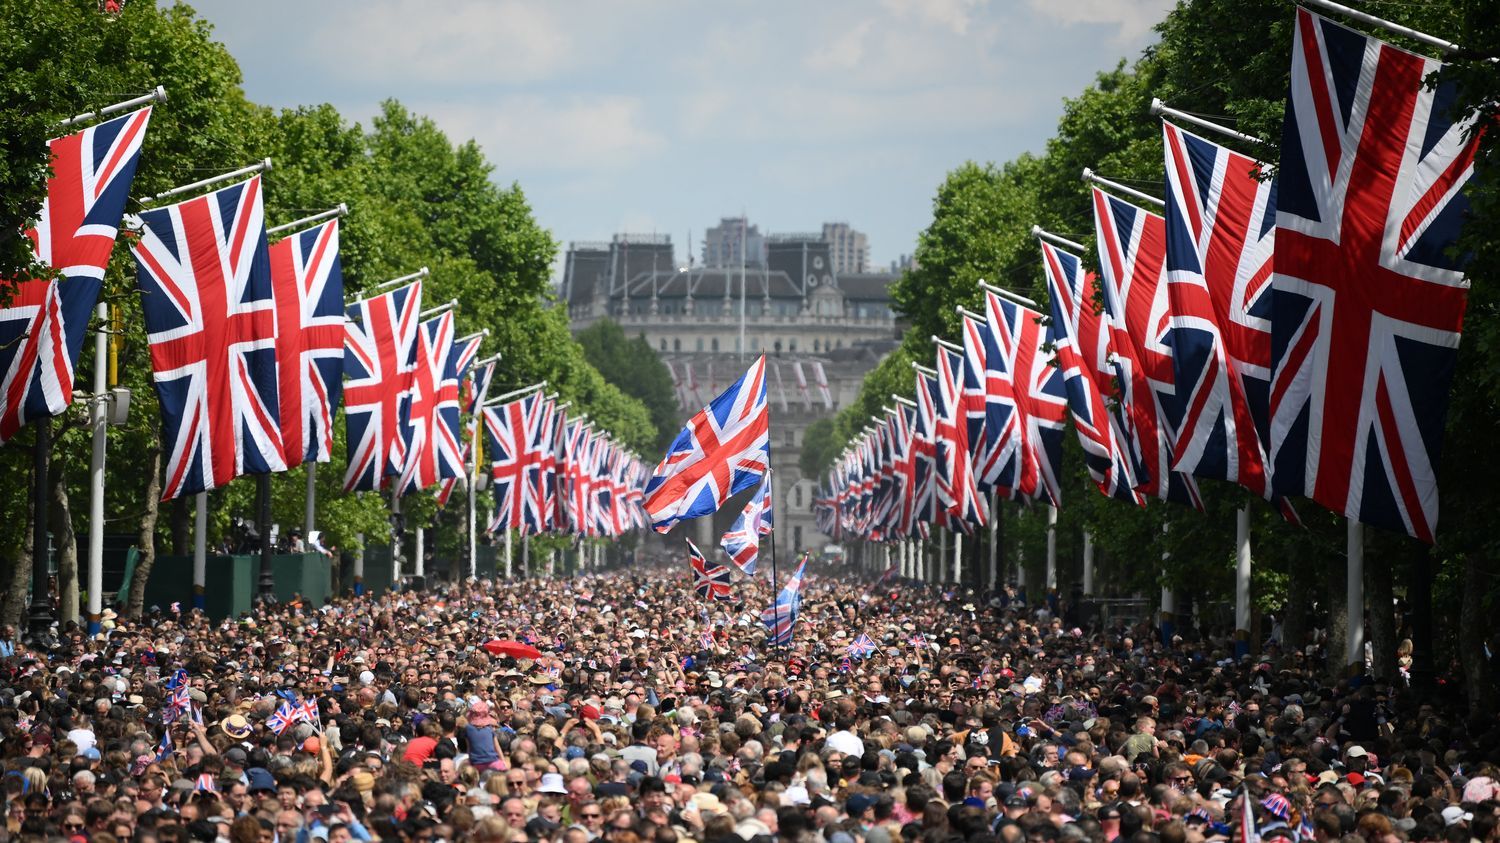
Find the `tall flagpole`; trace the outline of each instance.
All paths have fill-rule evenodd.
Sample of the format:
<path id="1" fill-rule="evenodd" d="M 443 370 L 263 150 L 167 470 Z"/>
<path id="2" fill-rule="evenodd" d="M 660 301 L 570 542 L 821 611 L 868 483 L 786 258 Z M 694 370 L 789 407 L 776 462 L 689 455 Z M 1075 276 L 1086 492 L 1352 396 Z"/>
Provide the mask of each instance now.
<path id="1" fill-rule="evenodd" d="M 195 511 L 193 563 L 192 608 L 202 609 L 206 608 L 206 562 L 207 540 L 207 492 L 200 492 L 195 495 Z"/>
<path id="2" fill-rule="evenodd" d="M 1049 591 L 1057 587 L 1056 529 L 1058 514 L 1057 507 L 1049 505 L 1047 509 L 1046 558 L 1046 568 L 1044 588 Z"/>
<path id="3" fill-rule="evenodd" d="M 1362 672 L 1365 654 L 1364 593 L 1363 581 L 1364 573 L 1364 525 L 1352 518 L 1347 520 L 1347 550 L 1348 558 L 1346 588 L 1346 607 L 1347 623 L 1345 668 L 1357 665 Z"/>
<path id="4" fill-rule="evenodd" d="M 1248 503 L 1236 512 L 1236 590 L 1234 650 L 1236 657 L 1246 655 L 1250 649 L 1249 633 L 1251 618 L 1250 598 L 1252 571 L 1252 558 L 1250 528 L 1250 509 Z"/>
<path id="5" fill-rule="evenodd" d="M 740 278 L 741 282 L 739 324 L 739 341 L 738 345 L 739 361 L 743 363 L 745 352 L 746 328 L 746 262 L 748 218 L 742 208 L 742 229 L 740 243 Z"/>
<path id="6" fill-rule="evenodd" d="M 101 301 L 96 311 L 100 324 L 95 336 L 94 394 L 91 405 L 92 449 L 90 465 L 90 521 L 88 541 L 87 603 L 88 629 L 90 636 L 99 633 L 101 626 L 103 575 L 102 567 L 104 520 L 104 474 L 106 455 L 108 410 L 106 396 L 108 371 L 109 319 L 109 306 Z"/>

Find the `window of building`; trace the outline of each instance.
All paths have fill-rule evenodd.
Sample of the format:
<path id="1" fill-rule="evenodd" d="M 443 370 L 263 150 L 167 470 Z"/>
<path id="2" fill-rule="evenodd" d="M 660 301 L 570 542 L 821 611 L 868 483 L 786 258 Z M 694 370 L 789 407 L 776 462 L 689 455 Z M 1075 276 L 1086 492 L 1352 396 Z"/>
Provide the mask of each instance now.
<path id="1" fill-rule="evenodd" d="M 774 353 L 780 354 L 782 350 L 783 345 L 782 340 L 778 339 L 774 341 Z"/>
<path id="2" fill-rule="evenodd" d="M 803 506 L 803 489 L 800 483 L 793 486 L 793 505 L 800 510 Z"/>
<path id="3" fill-rule="evenodd" d="M 719 351 L 719 342 L 717 337 L 711 338 L 711 349 L 714 353 Z"/>
<path id="4" fill-rule="evenodd" d="M 696 339 L 696 351 L 701 352 L 704 350 L 704 345 L 702 336 Z"/>
<path id="5" fill-rule="evenodd" d="M 677 352 L 681 352 L 681 342 L 680 338 L 673 340 L 673 350 Z"/>
<path id="6" fill-rule="evenodd" d="M 668 348 L 668 344 L 667 339 L 663 337 L 660 340 L 659 345 L 660 351 L 666 352 Z"/>
<path id="7" fill-rule="evenodd" d="M 821 351 L 821 341 L 815 338 L 813 348 L 814 353 L 817 353 Z"/>
<path id="8" fill-rule="evenodd" d="M 795 337 L 789 339 L 788 346 L 788 350 L 791 352 L 797 352 L 797 342 Z"/>

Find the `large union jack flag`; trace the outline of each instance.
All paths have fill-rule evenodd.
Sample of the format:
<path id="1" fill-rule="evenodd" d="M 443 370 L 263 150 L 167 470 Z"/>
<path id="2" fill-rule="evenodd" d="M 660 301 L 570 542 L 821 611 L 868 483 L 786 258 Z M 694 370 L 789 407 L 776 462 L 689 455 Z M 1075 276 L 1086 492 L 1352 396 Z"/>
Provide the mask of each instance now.
<path id="1" fill-rule="evenodd" d="M 269 247 L 270 267 L 276 301 L 280 415 L 283 459 L 289 469 L 305 462 L 325 462 L 331 459 L 333 436 L 333 417 L 341 399 L 343 383 L 345 324 L 342 274 L 339 253 L 339 227 L 336 219 L 281 239 Z"/>
<path id="2" fill-rule="evenodd" d="M 528 433 L 535 424 L 534 417 L 539 414 L 543 396 L 535 393 L 493 408 L 483 408 L 487 453 L 490 461 L 496 507 L 495 516 L 489 527 L 490 531 L 520 529 L 524 526 L 529 488 L 527 481 L 529 462 Z"/>
<path id="3" fill-rule="evenodd" d="M 654 529 L 664 533 L 679 521 L 713 513 L 732 495 L 753 485 L 769 468 L 769 418 L 765 379 L 765 360 L 762 355 L 733 385 L 687 422 L 685 428 L 672 443 L 664 460 L 657 466 L 645 490 L 644 506 Z"/>
<path id="4" fill-rule="evenodd" d="M 405 445 L 401 432 L 403 401 L 414 376 L 422 283 L 416 282 L 348 306 L 349 322 L 346 333 L 345 371 L 348 378 L 344 392 L 349 465 L 344 480 L 345 491 L 374 490 L 383 487 L 386 477 L 399 474 L 406 462 Z"/>
<path id="5" fill-rule="evenodd" d="M 730 528 L 721 538 L 720 544 L 731 561 L 744 575 L 753 576 L 756 568 L 760 538 L 771 534 L 773 520 L 771 474 L 767 471 L 760 486 Z"/>
<path id="6" fill-rule="evenodd" d="M 0 312 L 0 444 L 7 441 L 30 420 L 60 414 L 72 401 L 75 367 L 128 198 L 151 109 L 146 108 L 49 142 L 52 170 L 38 225 L 25 232 L 39 261 L 62 273 L 60 279 L 30 279 L 14 284 L 9 303 Z"/>
<path id="7" fill-rule="evenodd" d="M 214 489 L 242 474 L 285 470 L 279 422 L 276 316 L 265 231 L 260 177 L 179 204 L 143 212 L 141 237 L 132 249 L 138 265 L 137 280 L 150 347 L 154 380 L 161 406 L 167 454 L 163 499 Z"/>
<path id="8" fill-rule="evenodd" d="M 1138 484 L 1128 452 L 1124 447 L 1123 422 L 1107 401 L 1113 394 L 1109 337 L 1094 303 L 1095 276 L 1085 271 L 1079 258 L 1044 240 L 1041 245 L 1052 310 L 1051 326 L 1057 362 L 1064 375 L 1068 401 L 1088 470 L 1099 489 L 1107 496 L 1144 505 L 1145 497 L 1135 490 Z"/>
<path id="9" fill-rule="evenodd" d="M 1437 467 L 1468 284 L 1459 258 L 1449 253 L 1468 210 L 1462 190 L 1472 174 L 1477 137 L 1466 137 L 1468 124 L 1454 121 L 1455 90 L 1450 82 L 1429 88 L 1425 82 L 1443 64 L 1397 48 L 1298 8 L 1276 202 L 1276 247 L 1272 294 L 1271 475 L 1278 493 L 1304 495 L 1352 518 L 1432 542 L 1438 513 Z"/>
<path id="10" fill-rule="evenodd" d="M 1016 467 L 1012 481 L 1010 497 L 1020 500 L 1035 500 L 1044 495 L 1053 506 L 1060 505 L 1061 450 L 1067 410 L 1067 400 L 1061 372 L 1055 367 L 1050 329 L 1042 324 L 1042 314 L 986 291 L 986 381 L 987 401 L 994 402 L 993 390 L 1002 393 L 1008 384 L 1019 423 L 1014 434 L 1018 437 Z M 1006 447 L 1001 441 L 989 442 L 995 419 L 989 418 L 986 427 L 987 449 Z"/>
<path id="11" fill-rule="evenodd" d="M 556 481 L 558 440 L 560 436 L 559 422 L 564 420 L 562 411 L 554 400 L 544 397 L 543 405 L 534 417 L 534 425 L 528 432 L 528 495 L 535 505 L 528 505 L 524 513 L 526 518 L 525 531 L 539 533 L 554 529 L 558 525 L 554 518 L 555 508 L 554 496 Z M 624 498 L 616 484 L 611 484 L 611 490 L 615 498 Z M 611 513 L 617 517 L 620 513 Z"/>
<path id="12" fill-rule="evenodd" d="M 689 560 L 693 575 L 695 591 L 705 600 L 722 601 L 731 601 L 731 574 L 727 566 L 710 563 L 691 540 L 686 540 L 689 551 Z"/>
<path id="13" fill-rule="evenodd" d="M 1275 187 L 1257 161 L 1164 122 L 1167 202 L 1165 212 L 1168 291 L 1172 309 L 1173 363 L 1183 417 L 1175 443 L 1176 466 L 1197 476 L 1236 482 L 1262 496 L 1270 491 L 1266 468 L 1271 350 L 1270 286 L 1275 235 Z"/>
<path id="14" fill-rule="evenodd" d="M 969 423 L 963 401 L 963 385 L 966 374 L 962 355 L 940 346 L 937 351 L 938 416 L 936 429 L 938 481 L 937 490 L 942 506 L 961 529 L 967 530 L 974 525 L 983 526 L 987 521 L 987 510 L 979 493 L 970 461 Z"/>
<path id="15" fill-rule="evenodd" d="M 454 314 L 450 311 L 421 323 L 418 334 L 417 359 L 402 415 L 406 459 L 398 483 L 402 495 L 427 488 L 445 479 L 459 479 L 465 473 L 461 445 L 458 364 L 454 343 Z"/>
<path id="16" fill-rule="evenodd" d="M 1180 404 L 1175 389 L 1170 305 L 1164 276 L 1166 244 L 1162 217 L 1094 188 L 1093 201 L 1105 310 L 1108 319 L 1115 372 L 1121 386 L 1128 445 L 1138 467 L 1138 489 L 1145 495 L 1203 508 L 1194 477 L 1172 469 L 1172 442 L 1180 420 Z"/>

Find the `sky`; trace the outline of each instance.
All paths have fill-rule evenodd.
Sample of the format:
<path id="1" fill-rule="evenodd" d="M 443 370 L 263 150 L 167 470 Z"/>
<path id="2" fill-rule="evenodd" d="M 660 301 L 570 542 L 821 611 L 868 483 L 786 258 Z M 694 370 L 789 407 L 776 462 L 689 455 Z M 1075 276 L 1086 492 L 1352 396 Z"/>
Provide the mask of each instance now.
<path id="1" fill-rule="evenodd" d="M 360 0 L 200 0 L 194 4 L 239 62 L 250 99 L 276 108 L 330 102 L 349 119 L 367 124 L 382 100 L 393 97 L 432 119 L 455 141 L 474 139 L 482 146 L 500 184 L 520 183 L 542 225 L 559 241 L 606 240 L 617 232 L 670 234 L 682 264 L 689 233 L 698 256 L 705 227 L 743 212 L 766 233 L 818 231 L 824 221 L 845 221 L 868 235 L 875 267 L 912 252 L 944 174 L 967 160 L 1002 162 L 1043 147 L 1061 114 L 1062 100 L 1081 91 L 1097 73 L 1138 56 L 1174 0 L 853 0 L 733 2 L 726 0 Z"/>

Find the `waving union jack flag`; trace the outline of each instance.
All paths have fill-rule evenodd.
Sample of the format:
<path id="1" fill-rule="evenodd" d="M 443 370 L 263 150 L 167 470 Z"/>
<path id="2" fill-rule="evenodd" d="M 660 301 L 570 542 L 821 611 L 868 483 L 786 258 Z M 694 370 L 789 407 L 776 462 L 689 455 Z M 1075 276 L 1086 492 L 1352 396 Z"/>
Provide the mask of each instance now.
<path id="1" fill-rule="evenodd" d="M 695 416 L 673 442 L 664 460 L 657 466 L 645 490 L 644 506 L 654 529 L 664 533 L 679 521 L 715 512 L 732 495 L 748 488 L 766 473 L 769 463 L 769 415 L 766 397 L 765 360 L 762 355 L 744 375 Z"/>
<path id="2" fill-rule="evenodd" d="M 72 401 L 74 372 L 92 310 L 97 302 L 103 278 L 131 187 L 151 109 L 146 108 L 49 142 L 52 168 L 38 226 L 25 232 L 38 259 L 63 274 L 59 280 L 28 279 L 14 285 L 11 301 L 0 310 L 0 434 L 0 444 L 7 441 L 30 420 L 60 414 Z"/>
<path id="3" fill-rule="evenodd" d="M 1168 290 L 1172 306 L 1174 364 L 1184 417 L 1176 440 L 1177 466 L 1198 476 L 1236 482 L 1261 495 L 1269 491 L 1266 463 L 1271 352 L 1270 287 L 1274 247 L 1275 187 L 1255 160 L 1164 122 L 1167 185 L 1166 226 Z"/>
<path id="4" fill-rule="evenodd" d="M 723 535 L 720 544 L 731 561 L 744 575 L 753 576 L 756 568 L 760 538 L 771 534 L 773 517 L 771 475 L 767 470 L 759 489 L 751 498 L 728 532 Z"/>
<path id="5" fill-rule="evenodd" d="M 802 588 L 807 559 L 805 555 L 777 597 L 772 606 L 762 612 L 761 619 L 768 632 L 767 644 L 773 646 L 785 646 L 791 644 L 794 627 L 800 610 Z"/>
<path id="6" fill-rule="evenodd" d="M 414 375 L 422 287 L 420 281 L 350 305 L 345 350 L 345 371 L 349 378 L 344 389 L 349 466 L 344 480 L 345 491 L 374 490 L 383 487 L 386 477 L 398 474 L 405 464 L 405 445 L 401 432 L 402 401 Z"/>
<path id="7" fill-rule="evenodd" d="M 163 499 L 214 489 L 241 475 L 284 470 L 279 416 L 276 317 L 265 231 L 260 177 L 182 203 L 141 213 L 142 234 L 134 249 L 156 388 L 160 400 L 167 453 Z"/>
<path id="8" fill-rule="evenodd" d="M 1144 505 L 1146 499 L 1134 490 L 1137 483 L 1129 455 L 1123 447 L 1122 421 L 1106 401 L 1112 393 L 1109 338 L 1094 303 L 1095 276 L 1085 271 L 1079 258 L 1044 240 L 1041 245 L 1052 310 L 1051 329 L 1054 337 L 1057 360 L 1064 375 L 1069 404 L 1089 472 L 1099 489 L 1107 496 Z"/>
<path id="9" fill-rule="evenodd" d="M 1449 254 L 1468 209 L 1462 191 L 1472 174 L 1478 137 L 1466 137 L 1468 123 L 1454 121 L 1455 93 L 1451 82 L 1428 88 L 1425 80 L 1443 67 L 1440 62 L 1396 48 L 1298 8 L 1276 201 L 1276 246 L 1272 292 L 1271 476 L 1278 493 L 1304 495 L 1352 518 L 1433 542 L 1438 512 L 1437 467 L 1468 287 L 1460 258 Z"/>
<path id="10" fill-rule="evenodd" d="M 1196 483 L 1190 475 L 1172 469 L 1172 443 L 1180 418 L 1180 404 L 1174 388 L 1173 348 L 1170 342 L 1171 310 L 1164 278 L 1166 245 L 1163 218 L 1094 188 L 1093 201 L 1105 307 L 1116 375 L 1121 386 L 1128 446 L 1141 470 L 1136 477 L 1142 494 L 1203 508 Z"/>
<path id="11" fill-rule="evenodd" d="M 853 658 L 861 660 L 873 654 L 877 649 L 877 644 L 868 633 L 861 633 L 846 649 L 846 653 Z"/>
<path id="12" fill-rule="evenodd" d="M 1067 406 L 1062 374 L 1053 363 L 1051 332 L 1037 312 L 986 291 L 986 341 L 987 392 L 997 380 L 990 372 L 1001 360 L 1008 374 L 1019 423 L 1019 463 L 1012 494 L 1015 499 L 1034 500 L 1044 495 L 1053 506 L 1060 505 L 1061 450 Z M 987 441 L 987 448 L 1002 447 Z M 987 440 L 991 429 L 987 421 Z"/>
<path id="13" fill-rule="evenodd" d="M 339 253 L 339 225 L 336 219 L 283 238 L 269 247 L 270 266 L 277 313 L 277 356 L 280 382 L 278 387 L 283 459 L 289 469 L 305 462 L 328 462 L 332 457 L 333 417 L 341 399 L 343 384 L 345 322 L 342 274 Z"/>
<path id="14" fill-rule="evenodd" d="M 427 488 L 445 478 L 462 478 L 464 462 L 460 442 L 459 393 L 457 363 L 454 346 L 454 314 L 450 311 L 422 323 L 418 333 L 417 356 L 410 389 L 405 400 L 403 434 L 406 457 L 398 487 L 402 495 Z"/>
<path id="15" fill-rule="evenodd" d="M 731 575 L 728 567 L 711 563 L 691 541 L 687 540 L 690 564 L 694 578 L 694 587 L 699 596 L 706 600 L 727 601 L 731 599 Z"/>

